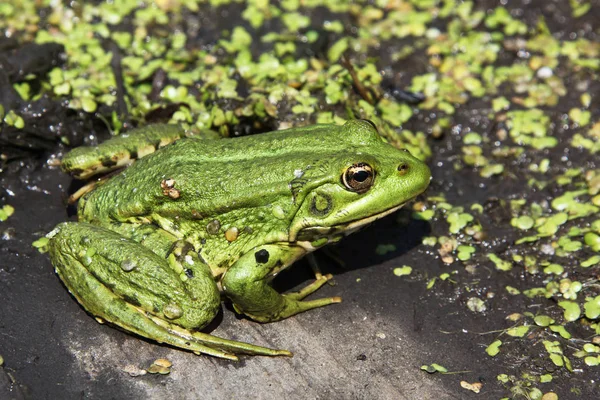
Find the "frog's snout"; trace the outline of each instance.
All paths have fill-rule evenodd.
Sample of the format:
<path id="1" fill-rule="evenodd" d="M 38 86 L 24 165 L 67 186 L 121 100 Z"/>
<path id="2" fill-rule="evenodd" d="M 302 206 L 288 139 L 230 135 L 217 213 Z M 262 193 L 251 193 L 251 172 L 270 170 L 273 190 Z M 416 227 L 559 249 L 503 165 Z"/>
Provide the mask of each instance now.
<path id="1" fill-rule="evenodd" d="M 413 160 L 403 160 L 398 163 L 397 168 L 397 174 L 402 177 L 404 177 L 409 180 L 409 185 L 412 189 L 413 197 L 425 191 L 432 180 L 431 171 L 427 165 L 419 160 L 415 159 Z"/>

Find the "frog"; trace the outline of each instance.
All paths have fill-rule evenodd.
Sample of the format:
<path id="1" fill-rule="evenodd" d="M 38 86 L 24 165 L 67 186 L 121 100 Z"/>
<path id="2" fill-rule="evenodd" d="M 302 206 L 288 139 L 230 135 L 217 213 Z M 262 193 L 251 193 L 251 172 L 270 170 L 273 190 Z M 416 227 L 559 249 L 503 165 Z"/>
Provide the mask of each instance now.
<path id="1" fill-rule="evenodd" d="M 333 278 L 316 270 L 314 280 L 298 291 L 279 294 L 272 286 L 273 279 L 299 259 L 395 211 L 426 190 L 432 177 L 426 163 L 385 141 L 371 121 L 355 119 L 341 124 L 319 124 L 239 137 L 223 138 L 205 131 L 192 135 L 179 125 L 157 124 L 135 129 L 94 146 L 74 148 L 62 158 L 62 169 L 79 179 L 108 176 L 95 182 L 94 187 L 80 198 L 77 205 L 77 221 L 63 222 L 47 235 L 51 262 L 64 285 L 85 310 L 99 321 L 154 341 L 196 353 L 234 360 L 242 354 L 272 356 L 293 356 L 290 351 L 221 338 L 202 331 L 220 311 L 222 300 L 229 300 L 238 314 L 262 323 L 279 321 L 305 311 L 341 302 L 340 296 L 305 299 Z"/>

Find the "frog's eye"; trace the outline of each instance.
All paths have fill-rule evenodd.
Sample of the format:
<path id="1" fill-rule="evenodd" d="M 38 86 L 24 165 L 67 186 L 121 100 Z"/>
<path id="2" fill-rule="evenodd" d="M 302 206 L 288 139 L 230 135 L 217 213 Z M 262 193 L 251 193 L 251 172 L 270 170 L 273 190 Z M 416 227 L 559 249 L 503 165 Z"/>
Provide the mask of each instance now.
<path id="1" fill-rule="evenodd" d="M 342 174 L 342 181 L 344 185 L 348 190 L 359 193 L 364 193 L 372 186 L 374 179 L 374 169 L 368 164 L 361 162 L 352 165 Z"/>

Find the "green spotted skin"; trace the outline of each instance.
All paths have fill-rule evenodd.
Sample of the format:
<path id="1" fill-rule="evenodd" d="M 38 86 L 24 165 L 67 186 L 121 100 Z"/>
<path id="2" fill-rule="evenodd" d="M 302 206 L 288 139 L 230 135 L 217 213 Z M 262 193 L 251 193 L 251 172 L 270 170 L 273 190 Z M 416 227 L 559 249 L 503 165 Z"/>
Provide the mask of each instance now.
<path id="1" fill-rule="evenodd" d="M 268 284 L 281 271 L 308 253 L 394 211 L 426 189 L 430 179 L 429 167 L 406 152 L 396 149 L 383 141 L 372 124 L 361 120 L 352 120 L 343 125 L 317 125 L 238 138 L 216 139 L 209 135 L 189 137 L 178 126 L 162 125 L 143 128 L 104 143 L 95 148 L 76 149 L 63 160 L 63 168 L 78 177 L 89 176 L 110 168 L 107 157 L 123 165 L 135 158 L 143 157 L 83 197 L 78 204 L 79 222 L 61 224 L 50 235 L 50 257 L 59 275 L 74 296 L 93 315 L 139 335 L 200 353 L 235 359 L 237 354 L 288 355 L 292 353 L 202 335 L 197 331 L 212 320 L 218 310 L 222 293 L 232 301 L 236 310 L 260 322 L 278 321 L 301 312 L 341 301 L 338 297 L 303 300 L 331 278 L 319 274 L 315 281 L 299 292 L 280 294 Z"/>
<path id="2" fill-rule="evenodd" d="M 79 179 L 86 179 L 94 175 L 105 173 L 128 165 L 137 159 L 152 153 L 162 147 L 186 136 L 185 130 L 178 125 L 166 124 L 158 124 L 136 129 L 129 132 L 113 138 L 95 147 L 81 147 L 71 150 L 61 161 L 61 166 L 64 171 Z M 209 131 L 202 131 L 203 138 L 219 138 L 216 133 Z"/>

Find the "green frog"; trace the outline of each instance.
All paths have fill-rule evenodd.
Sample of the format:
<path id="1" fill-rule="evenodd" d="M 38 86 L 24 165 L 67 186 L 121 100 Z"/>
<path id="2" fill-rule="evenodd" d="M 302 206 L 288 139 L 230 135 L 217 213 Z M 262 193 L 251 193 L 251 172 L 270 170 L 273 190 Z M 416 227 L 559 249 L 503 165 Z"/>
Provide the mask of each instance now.
<path id="1" fill-rule="evenodd" d="M 207 133 L 189 137 L 181 127 L 174 125 L 151 125 L 111 139 L 95 147 L 75 148 L 62 159 L 62 168 L 78 178 L 85 178 L 131 164 L 120 172 L 100 182 L 80 199 L 78 205 L 78 222 L 62 222 L 48 235 L 51 260 L 60 278 L 79 303 L 100 322 L 107 322 L 144 337 L 194 352 L 235 360 L 238 354 L 292 356 L 291 352 L 220 338 L 200 331 L 219 312 L 222 295 L 231 300 L 236 311 L 258 322 L 277 321 L 302 312 L 342 301 L 339 297 L 304 300 L 332 277 L 317 272 L 315 280 L 297 292 L 280 294 L 269 283 L 283 270 L 308 253 L 338 240 L 371 222 L 392 213 L 426 189 L 430 181 L 430 169 L 408 152 L 394 148 L 380 137 L 374 124 L 365 120 L 351 120 L 342 125 L 322 124 L 236 138 L 217 138 Z"/>

